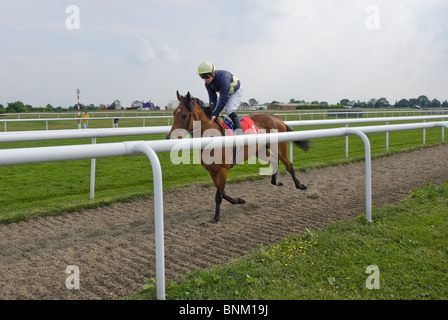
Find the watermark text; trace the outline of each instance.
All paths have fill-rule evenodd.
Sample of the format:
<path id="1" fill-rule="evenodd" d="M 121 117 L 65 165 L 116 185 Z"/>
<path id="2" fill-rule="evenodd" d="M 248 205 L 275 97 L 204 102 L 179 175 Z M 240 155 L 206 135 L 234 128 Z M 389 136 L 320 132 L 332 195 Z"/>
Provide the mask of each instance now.
<path id="1" fill-rule="evenodd" d="M 74 5 L 70 5 L 66 7 L 65 13 L 70 15 L 66 18 L 65 23 L 65 25 L 68 30 L 79 30 L 80 28 L 80 11 L 78 6 Z"/>
<path id="2" fill-rule="evenodd" d="M 368 15 L 365 21 L 365 25 L 368 30 L 379 30 L 380 28 L 380 10 L 378 6 L 374 5 L 370 5 L 366 7 L 366 12 Z"/>
<path id="3" fill-rule="evenodd" d="M 80 289 L 80 272 L 79 268 L 75 265 L 68 265 L 65 271 L 67 275 L 68 273 L 69 275 L 66 280 L 65 284 L 67 289 L 71 290 L 76 289 L 76 290 Z"/>

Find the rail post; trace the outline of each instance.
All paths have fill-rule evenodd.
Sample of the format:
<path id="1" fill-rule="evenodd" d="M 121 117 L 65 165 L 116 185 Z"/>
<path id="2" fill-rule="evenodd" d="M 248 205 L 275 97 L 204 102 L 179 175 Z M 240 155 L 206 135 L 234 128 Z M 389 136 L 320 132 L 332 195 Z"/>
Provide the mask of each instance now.
<path id="1" fill-rule="evenodd" d="M 359 136 L 363 140 L 364 144 L 365 154 L 365 181 L 366 203 L 366 219 L 368 222 L 372 222 L 372 194 L 371 171 L 371 149 L 370 142 L 367 136 L 362 131 L 354 129 L 349 128 L 345 128 L 344 131 L 347 134 L 351 134 Z"/>
<path id="2" fill-rule="evenodd" d="M 95 187 L 96 168 L 96 158 L 92 158 L 91 161 L 91 167 L 90 186 L 90 199 L 94 199 Z M 92 144 L 96 144 L 96 137 L 93 137 L 92 140 Z"/>
<path id="3" fill-rule="evenodd" d="M 155 230 L 156 265 L 156 281 L 157 299 L 161 300 L 165 300 L 165 279 L 164 244 L 164 232 L 163 209 L 163 184 L 161 166 L 159 159 L 155 151 L 150 147 L 142 144 L 138 144 L 134 147 L 134 151 L 143 153 L 147 155 L 151 163 L 153 173 L 154 195 L 154 208 Z"/>

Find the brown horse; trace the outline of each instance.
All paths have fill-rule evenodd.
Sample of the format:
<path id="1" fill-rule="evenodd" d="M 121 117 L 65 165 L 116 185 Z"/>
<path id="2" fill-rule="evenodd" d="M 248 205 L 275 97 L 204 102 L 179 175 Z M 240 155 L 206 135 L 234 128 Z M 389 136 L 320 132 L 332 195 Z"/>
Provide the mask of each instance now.
<path id="1" fill-rule="evenodd" d="M 293 179 L 297 189 L 304 190 L 308 188 L 305 184 L 301 184 L 295 176 L 293 165 L 289 160 L 286 142 L 280 142 L 277 149 L 273 155 L 274 150 L 270 145 L 266 145 L 261 148 L 249 148 L 245 145 L 244 150 L 240 150 L 240 157 L 236 160 L 229 162 L 225 156 L 229 150 L 233 154 L 237 148 L 232 147 L 219 150 L 212 150 L 210 155 L 220 157 L 222 161 L 205 161 L 201 156 L 201 164 L 210 174 L 217 189 L 215 197 L 216 209 L 212 222 L 217 223 L 220 218 L 220 205 L 223 198 L 233 204 L 245 204 L 244 198 L 231 198 L 224 190 L 228 173 L 235 162 L 242 162 L 247 160 L 250 156 L 255 155 L 259 158 L 265 160 L 270 160 L 274 157 L 276 168 L 278 167 L 278 159 L 282 162 Z M 216 120 L 211 122 L 212 111 L 210 107 L 206 107 L 202 101 L 191 96 L 189 91 L 186 96 L 181 96 L 177 91 L 177 96 L 180 103 L 173 113 L 174 121 L 169 135 L 167 135 L 167 139 L 182 138 L 189 133 L 195 137 L 199 136 L 222 136 L 227 134 L 222 125 Z M 284 123 L 279 117 L 268 114 L 253 114 L 248 117 L 253 120 L 258 129 L 267 133 L 294 131 Z M 293 142 L 306 152 L 309 148 L 309 140 Z M 284 185 L 281 181 L 277 180 L 277 173 L 275 169 L 271 178 L 271 183 L 278 186 Z M 221 151 L 221 156 L 218 155 L 217 151 Z"/>

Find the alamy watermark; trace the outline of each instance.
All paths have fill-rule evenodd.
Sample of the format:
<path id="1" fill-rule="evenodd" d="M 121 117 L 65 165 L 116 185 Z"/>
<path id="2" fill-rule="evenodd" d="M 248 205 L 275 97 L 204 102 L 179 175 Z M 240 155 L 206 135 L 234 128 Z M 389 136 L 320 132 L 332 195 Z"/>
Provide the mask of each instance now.
<path id="1" fill-rule="evenodd" d="M 66 7 L 65 13 L 70 15 L 66 18 L 65 23 L 65 25 L 68 30 L 79 30 L 80 28 L 80 11 L 78 6 L 74 5 L 70 5 Z"/>
<path id="2" fill-rule="evenodd" d="M 65 271 L 67 275 L 68 273 L 69 275 L 66 279 L 66 280 L 65 284 L 67 289 L 71 290 L 76 289 L 80 289 L 80 272 L 79 268 L 75 265 L 68 265 Z"/>
<path id="3" fill-rule="evenodd" d="M 365 273 L 370 275 L 366 278 L 365 284 L 366 288 L 370 290 L 375 289 L 380 289 L 380 274 L 379 267 L 375 265 L 370 265 L 366 268 Z M 332 285 L 336 285 L 336 279 L 333 277 L 328 277 L 327 279 L 330 284 Z"/>
<path id="4" fill-rule="evenodd" d="M 380 29 L 380 10 L 378 6 L 374 5 L 370 5 L 366 7 L 366 12 L 368 16 L 365 21 L 365 25 L 368 30 L 376 30 Z"/>
<path id="5" fill-rule="evenodd" d="M 366 272 L 367 274 L 371 274 L 366 280 L 366 288 L 371 290 L 374 289 L 380 289 L 380 272 L 378 266 L 374 265 L 371 265 L 366 268 Z"/>
<path id="6" fill-rule="evenodd" d="M 207 165 L 216 164 L 235 164 L 244 162 L 247 158 L 247 164 L 256 164 L 258 154 L 258 160 L 261 165 L 269 164 L 269 166 L 260 168 L 258 172 L 262 175 L 271 175 L 277 172 L 278 166 L 278 140 L 276 136 L 268 137 L 260 134 L 266 133 L 265 129 L 259 129 L 259 134 L 257 134 L 258 141 L 257 145 L 235 146 L 232 140 L 211 141 L 201 149 L 201 141 L 195 139 L 191 139 L 190 144 L 182 143 L 177 144 L 171 149 L 170 156 L 171 162 L 176 165 L 183 164 L 199 164 L 203 163 Z M 221 135 L 220 131 L 216 129 L 208 129 L 201 133 L 201 121 L 194 121 L 192 135 L 193 138 L 216 137 Z M 184 129 L 174 129 L 170 135 L 170 139 L 178 139 L 186 136 L 190 133 Z M 270 133 L 275 133 L 279 131 L 271 129 Z M 191 149 L 199 150 L 197 152 L 191 153 Z M 251 135 L 248 131 L 245 136 Z"/>

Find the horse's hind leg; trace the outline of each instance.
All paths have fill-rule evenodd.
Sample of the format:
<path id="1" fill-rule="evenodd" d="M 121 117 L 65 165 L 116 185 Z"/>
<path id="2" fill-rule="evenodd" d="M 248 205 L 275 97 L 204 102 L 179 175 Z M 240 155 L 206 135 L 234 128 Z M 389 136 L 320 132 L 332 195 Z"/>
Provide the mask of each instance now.
<path id="1" fill-rule="evenodd" d="M 216 204 L 215 210 L 215 214 L 212 220 L 213 223 L 217 223 L 220 219 L 220 206 L 222 202 L 222 197 L 223 199 L 222 193 L 218 187 L 217 190 L 215 197 L 215 206 Z"/>
<path id="2" fill-rule="evenodd" d="M 287 142 L 282 142 L 275 145 L 266 146 L 262 146 L 257 152 L 257 156 L 261 159 L 270 163 L 273 168 L 273 173 L 271 177 L 271 184 L 279 186 L 284 185 L 281 181 L 277 179 L 277 173 L 279 159 L 282 162 L 292 177 L 294 182 L 297 189 L 306 190 L 307 188 L 306 184 L 301 184 L 299 180 L 296 178 L 294 169 L 292 164 L 289 160 L 287 149 Z M 277 150 L 274 149 L 276 146 Z M 274 150 L 272 150 L 273 146 Z"/>
<path id="3" fill-rule="evenodd" d="M 284 165 L 292 177 L 295 184 L 296 188 L 301 190 L 305 190 L 307 189 L 307 185 L 305 184 L 301 184 L 299 180 L 297 178 L 295 174 L 295 171 L 292 164 L 289 159 L 287 151 L 287 142 L 283 142 L 278 144 L 278 156 L 280 160 Z"/>
<path id="4" fill-rule="evenodd" d="M 290 162 L 288 162 L 289 164 L 289 170 L 285 163 L 285 167 L 286 167 L 288 171 L 291 175 L 294 181 L 296 188 L 301 190 L 305 190 L 307 189 L 307 185 L 305 184 L 301 184 L 297 178 L 296 179 L 295 172 L 293 166 L 294 165 Z"/>
<path id="5" fill-rule="evenodd" d="M 271 153 L 271 160 L 272 160 L 273 157 L 273 161 L 270 162 L 272 167 L 275 163 L 275 165 L 277 167 L 273 168 L 274 172 L 271 177 L 271 184 L 278 186 L 283 186 L 283 182 L 277 179 L 278 162 L 279 162 L 277 157 L 276 155 Z M 268 150 L 267 152 L 269 152 Z M 271 162 L 275 162 L 273 163 Z"/>
<path id="6" fill-rule="evenodd" d="M 269 163 L 271 165 L 273 173 L 271 176 L 271 184 L 278 186 L 283 186 L 283 183 L 279 180 L 277 178 L 278 160 L 277 156 L 269 151 L 269 145 L 262 145 L 258 146 L 256 155 L 259 159 Z"/>

